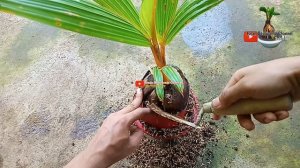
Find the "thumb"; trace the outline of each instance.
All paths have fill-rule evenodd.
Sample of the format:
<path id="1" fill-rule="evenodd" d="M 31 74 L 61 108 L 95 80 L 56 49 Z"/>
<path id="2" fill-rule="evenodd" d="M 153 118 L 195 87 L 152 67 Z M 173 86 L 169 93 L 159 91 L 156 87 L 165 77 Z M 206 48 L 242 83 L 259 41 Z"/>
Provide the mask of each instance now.
<path id="1" fill-rule="evenodd" d="M 134 122 L 142 117 L 150 114 L 151 110 L 148 108 L 139 108 L 131 112 L 126 114 L 125 117 L 127 117 L 129 126 Z"/>
<path id="2" fill-rule="evenodd" d="M 216 98 L 212 101 L 212 105 L 214 109 L 218 109 L 222 108 L 221 105 L 219 98 L 220 97 Z M 215 120 L 219 120 L 221 117 L 219 115 L 213 114 L 212 115 L 212 119 Z"/>

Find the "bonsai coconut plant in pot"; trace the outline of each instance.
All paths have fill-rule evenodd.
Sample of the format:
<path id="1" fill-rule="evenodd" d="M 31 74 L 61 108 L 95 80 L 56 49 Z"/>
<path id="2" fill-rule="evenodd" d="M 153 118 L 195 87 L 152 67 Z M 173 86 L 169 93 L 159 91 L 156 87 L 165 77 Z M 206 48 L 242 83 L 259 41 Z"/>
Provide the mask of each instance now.
<path id="1" fill-rule="evenodd" d="M 194 122 L 198 113 L 197 99 L 191 90 L 189 83 L 179 67 L 172 65 L 166 63 L 166 46 L 171 43 L 174 38 L 187 24 L 200 15 L 222 2 L 222 0 L 184 0 L 180 6 L 178 0 L 143 0 L 139 10 L 136 8 L 131 0 L 45 0 L 0 0 L 0 11 L 21 16 L 53 26 L 91 36 L 133 45 L 144 47 L 150 47 L 154 58 L 155 66 L 151 67 L 142 80 L 154 83 L 153 87 L 144 87 L 144 98 L 142 106 L 148 106 L 155 112 L 163 112 L 171 115 L 177 118 L 185 119 Z M 135 123 L 147 133 L 155 137 L 169 139 L 183 134 L 188 130 L 180 124 L 163 116 L 153 113 L 153 114 Z M 275 12 L 268 14 L 268 23 L 270 23 L 270 16 L 276 14 Z"/>
<path id="2" fill-rule="evenodd" d="M 265 13 L 266 17 L 266 19 L 265 24 L 263 28 L 263 32 L 259 34 L 259 41 L 262 45 L 266 47 L 271 48 L 275 47 L 279 45 L 281 41 L 281 35 L 275 32 L 275 28 L 274 27 L 271 23 L 271 20 L 273 16 L 280 15 L 280 13 L 276 12 L 274 7 L 260 7 L 259 10 Z"/>

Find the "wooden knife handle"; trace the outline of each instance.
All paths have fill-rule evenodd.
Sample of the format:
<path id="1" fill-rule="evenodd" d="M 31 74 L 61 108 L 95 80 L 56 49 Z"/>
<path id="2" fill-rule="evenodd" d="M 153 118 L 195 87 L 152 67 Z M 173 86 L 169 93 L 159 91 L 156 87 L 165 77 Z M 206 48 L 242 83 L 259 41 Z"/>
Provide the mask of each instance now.
<path id="1" fill-rule="evenodd" d="M 222 115 L 234 115 L 253 114 L 267 112 L 283 111 L 287 111 L 291 110 L 293 106 L 293 102 L 291 98 L 292 97 L 285 95 L 287 96 L 283 96 L 271 99 L 259 99 L 261 100 L 255 99 L 244 99 L 240 100 L 229 107 L 224 109 L 218 110 L 214 109 L 212 106 L 212 102 L 206 103 L 203 106 L 203 112 L 206 113 L 212 113 Z"/>

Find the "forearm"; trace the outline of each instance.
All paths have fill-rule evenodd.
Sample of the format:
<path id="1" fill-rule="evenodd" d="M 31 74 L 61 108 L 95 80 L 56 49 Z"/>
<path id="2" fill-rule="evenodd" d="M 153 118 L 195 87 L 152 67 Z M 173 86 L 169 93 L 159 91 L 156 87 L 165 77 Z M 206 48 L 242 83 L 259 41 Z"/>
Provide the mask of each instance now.
<path id="1" fill-rule="evenodd" d="M 69 162 L 64 168 L 75 168 L 86 167 L 87 159 L 85 158 L 83 153 L 82 152 L 80 153 Z"/>
<path id="2" fill-rule="evenodd" d="M 69 162 L 64 168 L 99 168 L 105 168 L 109 167 L 109 164 L 105 164 L 107 163 L 105 161 L 100 158 L 104 158 L 102 157 L 97 154 L 91 154 L 91 152 L 87 152 L 86 150 L 80 153 Z"/>

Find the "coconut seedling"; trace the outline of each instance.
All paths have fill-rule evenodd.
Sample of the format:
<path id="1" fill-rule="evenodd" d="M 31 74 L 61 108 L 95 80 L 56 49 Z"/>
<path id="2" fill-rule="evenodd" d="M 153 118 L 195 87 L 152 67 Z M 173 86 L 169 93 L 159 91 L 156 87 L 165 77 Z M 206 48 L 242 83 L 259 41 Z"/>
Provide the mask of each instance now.
<path id="1" fill-rule="evenodd" d="M 184 0 L 180 6 L 178 0 L 143 0 L 139 9 L 136 8 L 131 0 L 45 0 L 0 0 L 0 11 L 21 16 L 56 27 L 100 38 L 143 47 L 150 47 L 154 58 L 155 66 L 151 67 L 149 72 L 144 76 L 143 80 L 156 83 L 155 87 L 150 87 L 144 88 L 144 95 L 143 106 L 152 105 L 153 111 L 162 111 L 173 115 L 176 117 L 184 119 L 189 115 L 193 118 L 187 108 L 194 109 L 197 102 L 190 88 L 189 83 L 182 72 L 178 67 L 166 63 L 166 46 L 170 44 L 176 35 L 189 23 L 198 16 L 202 14 L 222 2 L 224 0 Z M 179 127 L 177 123 L 159 115 L 154 114 L 147 118 L 143 118 L 144 124 L 148 124 L 157 129 Z M 267 22 L 271 27 L 270 22 L 271 16 L 276 14 L 273 8 L 269 10 L 265 9 L 268 18 Z M 269 28 L 265 31 L 274 31 Z"/>
<path id="2" fill-rule="evenodd" d="M 266 14 L 266 19 L 265 24 L 263 29 L 264 37 L 268 39 L 270 36 L 273 41 L 275 38 L 274 32 L 275 34 L 275 29 L 274 27 L 271 23 L 271 18 L 276 15 L 280 15 L 280 13 L 276 12 L 275 13 L 275 8 L 273 7 L 269 8 L 271 7 L 261 7 L 258 9 Z"/>

